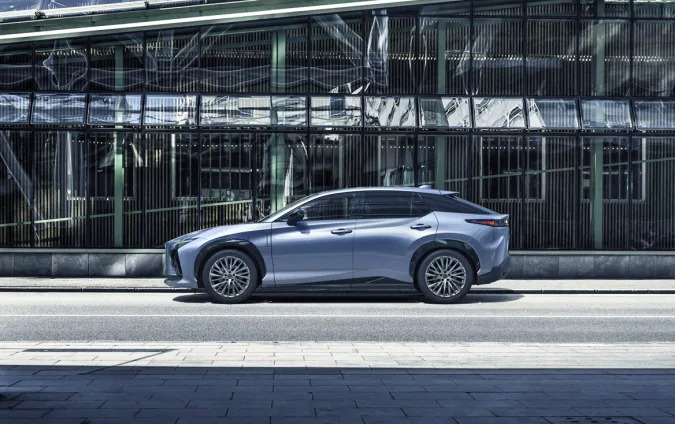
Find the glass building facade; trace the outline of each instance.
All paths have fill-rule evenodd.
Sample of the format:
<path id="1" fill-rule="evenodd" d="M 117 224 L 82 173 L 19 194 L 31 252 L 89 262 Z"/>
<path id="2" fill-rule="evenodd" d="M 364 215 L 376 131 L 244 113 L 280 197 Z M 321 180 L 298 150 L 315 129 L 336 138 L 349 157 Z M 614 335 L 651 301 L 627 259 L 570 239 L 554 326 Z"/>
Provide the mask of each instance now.
<path id="1" fill-rule="evenodd" d="M 360 186 L 427 185 L 457 191 L 466 199 L 511 216 L 512 250 L 675 250 L 675 2 L 582 0 L 501 2 L 487 0 L 433 4 L 274 20 L 0 45 L 0 247 L 69 248 L 155 248 L 176 236 L 202 228 L 244 222 L 268 214 L 303 196 L 329 189 Z"/>

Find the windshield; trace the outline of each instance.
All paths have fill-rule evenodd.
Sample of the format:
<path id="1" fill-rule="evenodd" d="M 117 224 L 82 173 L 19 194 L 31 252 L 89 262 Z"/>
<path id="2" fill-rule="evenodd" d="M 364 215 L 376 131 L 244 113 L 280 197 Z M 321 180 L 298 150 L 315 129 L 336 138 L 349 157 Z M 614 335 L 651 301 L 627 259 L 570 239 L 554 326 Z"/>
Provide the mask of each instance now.
<path id="1" fill-rule="evenodd" d="M 295 208 L 300 204 L 316 196 L 316 194 L 310 195 L 297 200 L 287 205 L 281 209 L 259 220 L 258 222 L 271 222 L 275 220 L 289 212 Z"/>

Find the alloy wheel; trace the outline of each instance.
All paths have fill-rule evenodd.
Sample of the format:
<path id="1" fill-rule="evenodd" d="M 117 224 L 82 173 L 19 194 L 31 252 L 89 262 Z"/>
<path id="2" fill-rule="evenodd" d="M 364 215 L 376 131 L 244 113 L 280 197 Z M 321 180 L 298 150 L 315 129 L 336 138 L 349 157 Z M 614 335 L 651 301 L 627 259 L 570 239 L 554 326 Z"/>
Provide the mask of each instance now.
<path id="1" fill-rule="evenodd" d="M 249 268 L 243 260 L 234 256 L 226 256 L 214 262 L 209 272 L 209 280 L 212 287 L 218 294 L 229 298 L 241 295 L 247 288 L 251 281 L 251 273 Z"/>
<path id="2" fill-rule="evenodd" d="M 449 256 L 439 256 L 429 263 L 425 272 L 425 277 L 426 283 L 430 291 L 437 296 L 446 298 L 454 296 L 461 291 L 466 283 L 467 276 L 467 272 L 463 264 L 456 258 Z"/>

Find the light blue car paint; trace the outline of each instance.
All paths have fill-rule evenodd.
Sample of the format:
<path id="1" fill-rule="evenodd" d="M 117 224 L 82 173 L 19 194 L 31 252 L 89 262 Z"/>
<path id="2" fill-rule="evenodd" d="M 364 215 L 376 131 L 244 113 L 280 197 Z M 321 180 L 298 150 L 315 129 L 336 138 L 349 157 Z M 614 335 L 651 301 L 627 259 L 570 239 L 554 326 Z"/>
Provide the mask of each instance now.
<path id="1" fill-rule="evenodd" d="M 257 249 L 266 270 L 261 281 L 262 286 L 281 286 L 340 281 L 384 278 L 412 284 L 411 261 L 416 253 L 435 243 L 448 242 L 463 246 L 474 251 L 479 264 L 477 271 L 478 284 L 494 281 L 503 275 L 509 262 L 508 245 L 509 227 L 494 227 L 469 223 L 466 219 L 505 219 L 509 217 L 483 208 L 479 214 L 433 211 L 418 217 L 390 218 L 353 218 L 341 220 L 303 220 L 292 226 L 280 218 L 316 199 L 334 194 L 352 193 L 356 196 L 367 196 L 368 192 L 381 191 L 410 192 L 433 195 L 453 195 L 458 193 L 424 188 L 382 187 L 370 187 L 328 191 L 309 196 L 267 217 L 259 222 L 217 227 L 184 235 L 166 243 L 166 284 L 173 287 L 198 288 L 198 277 L 194 270 L 199 269 L 200 251 L 215 243 L 238 240 L 248 243 Z M 172 252 L 177 256 L 180 273 L 172 263 Z"/>

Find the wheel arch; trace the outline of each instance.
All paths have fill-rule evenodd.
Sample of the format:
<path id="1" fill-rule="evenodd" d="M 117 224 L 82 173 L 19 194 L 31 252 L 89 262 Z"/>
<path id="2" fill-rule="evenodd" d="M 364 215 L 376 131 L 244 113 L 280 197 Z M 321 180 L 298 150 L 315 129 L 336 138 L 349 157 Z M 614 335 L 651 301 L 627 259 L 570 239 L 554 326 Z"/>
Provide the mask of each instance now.
<path id="1" fill-rule="evenodd" d="M 217 252 L 224 250 L 237 250 L 250 256 L 256 266 L 260 281 L 266 274 L 266 267 L 262 255 L 256 246 L 251 242 L 247 240 L 237 239 L 215 239 L 205 244 L 200 250 L 195 259 L 194 271 L 194 275 L 197 281 L 199 288 L 204 288 L 201 278 L 204 265 L 208 259 Z"/>
<path id="2" fill-rule="evenodd" d="M 477 274 L 480 267 L 480 260 L 476 251 L 468 244 L 460 240 L 448 239 L 437 239 L 418 247 L 412 255 L 409 267 L 409 272 L 415 285 L 418 285 L 415 277 L 419 266 L 424 259 L 433 252 L 440 250 L 453 250 L 464 255 L 470 262 L 474 269 L 474 273 Z"/>

